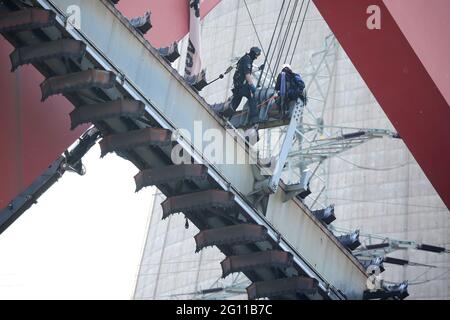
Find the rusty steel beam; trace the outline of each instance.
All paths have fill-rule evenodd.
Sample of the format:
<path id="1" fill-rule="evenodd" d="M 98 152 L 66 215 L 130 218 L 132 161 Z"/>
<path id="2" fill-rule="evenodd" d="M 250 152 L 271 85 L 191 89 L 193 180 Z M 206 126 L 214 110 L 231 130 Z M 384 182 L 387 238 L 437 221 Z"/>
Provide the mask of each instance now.
<path id="1" fill-rule="evenodd" d="M 269 298 L 293 294 L 315 294 L 318 289 L 318 283 L 316 279 L 304 277 L 295 277 L 291 278 L 287 278 L 267 281 L 256 282 L 247 287 L 247 293 L 250 300 L 262 298 Z"/>
<path id="2" fill-rule="evenodd" d="M 71 123 L 71 130 L 73 130 L 79 125 L 87 123 L 121 117 L 126 117 L 135 119 L 145 115 L 145 106 L 142 102 L 135 100 L 126 100 L 121 99 L 102 103 L 82 106 L 74 110 L 70 113 Z"/>
<path id="3" fill-rule="evenodd" d="M 161 48 L 158 49 L 158 51 L 161 55 L 163 57 L 168 61 L 171 63 L 175 62 L 180 56 L 180 52 L 179 51 L 177 42 L 174 42 L 173 44 L 167 47 Z"/>
<path id="4" fill-rule="evenodd" d="M 247 244 L 264 241 L 268 239 L 267 229 L 263 226 L 255 224 L 241 224 L 219 228 L 204 230 L 200 232 L 195 236 L 196 248 L 196 252 L 200 251 L 204 248 L 211 246 L 228 245 L 236 245 Z"/>
<path id="5" fill-rule="evenodd" d="M 12 66 L 12 72 L 16 70 L 20 66 L 53 58 L 66 58 L 81 59 L 84 55 L 86 51 L 86 44 L 81 41 L 70 39 L 62 39 L 60 40 L 46 42 L 30 46 L 21 47 L 16 49 L 11 53 L 10 58 Z"/>
<path id="6" fill-rule="evenodd" d="M 162 202 L 163 215 L 163 219 L 167 218 L 171 214 L 211 208 L 215 208 L 224 209 L 232 207 L 234 204 L 234 196 L 232 193 L 220 190 L 211 189 L 211 190 L 196 192 L 177 196 L 173 196 L 168 198 Z"/>
<path id="7" fill-rule="evenodd" d="M 221 262 L 222 272 L 223 270 L 222 276 L 223 278 L 227 277 L 230 273 L 243 272 L 259 268 L 265 268 L 272 267 L 285 268 L 289 267 L 293 265 L 293 257 L 290 253 L 278 250 L 268 250 L 244 255 L 234 256 L 230 256 Z"/>
<path id="8" fill-rule="evenodd" d="M 145 128 L 143 129 L 135 130 L 117 134 L 114 134 L 104 137 L 100 143 L 101 151 L 101 157 L 103 157 L 107 154 L 114 151 L 121 151 L 128 150 L 139 147 L 150 146 L 168 146 L 171 142 L 171 131 L 166 129 L 156 128 Z"/>
<path id="9" fill-rule="evenodd" d="M 203 165 L 199 164 L 182 164 L 180 165 L 175 165 L 167 166 L 162 168 L 145 170 L 140 172 L 134 177 L 136 185 L 136 192 L 140 191 L 141 189 L 145 187 L 164 184 L 168 182 L 176 182 L 189 180 L 194 181 L 199 181 L 207 179 L 207 167 Z"/>
<path id="10" fill-rule="evenodd" d="M 60 76 L 50 77 L 41 84 L 42 97 L 42 101 L 44 101 L 50 96 L 57 94 L 62 94 L 86 89 L 97 88 L 108 89 L 114 87 L 115 77 L 115 73 L 108 71 L 90 69 L 92 70 L 83 71 Z"/>
<path id="11" fill-rule="evenodd" d="M 55 24 L 56 20 L 55 21 L 56 16 L 54 12 L 35 8 L 31 8 L 27 9 L 10 12 L 0 13 L 0 33 L 9 32 L 16 32 L 35 29 L 40 28 L 47 27 Z"/>

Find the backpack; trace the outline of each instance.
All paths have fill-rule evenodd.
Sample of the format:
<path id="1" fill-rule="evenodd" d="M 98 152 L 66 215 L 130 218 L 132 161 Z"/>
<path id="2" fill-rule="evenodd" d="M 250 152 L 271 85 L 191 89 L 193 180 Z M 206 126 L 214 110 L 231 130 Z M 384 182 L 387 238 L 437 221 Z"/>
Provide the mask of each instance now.
<path id="1" fill-rule="evenodd" d="M 300 75 L 294 73 L 290 78 L 289 76 L 289 81 L 287 81 L 287 94 L 289 99 L 295 99 L 300 98 L 303 96 L 303 92 L 305 88 L 305 84 Z"/>

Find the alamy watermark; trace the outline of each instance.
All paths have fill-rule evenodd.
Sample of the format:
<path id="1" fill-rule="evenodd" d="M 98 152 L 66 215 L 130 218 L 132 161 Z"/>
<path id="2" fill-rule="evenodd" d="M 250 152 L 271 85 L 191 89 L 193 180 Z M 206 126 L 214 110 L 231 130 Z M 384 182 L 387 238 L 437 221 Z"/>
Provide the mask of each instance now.
<path id="1" fill-rule="evenodd" d="M 371 30 L 380 30 L 381 28 L 381 10 L 379 6 L 377 5 L 370 5 L 367 9 L 366 13 L 370 15 L 367 20 L 366 24 L 368 29 Z"/>
<path id="2" fill-rule="evenodd" d="M 202 121 L 194 121 L 193 126 L 190 130 L 186 129 L 178 129 L 172 133 L 172 141 L 177 141 L 172 150 L 171 155 L 171 159 L 174 164 L 192 164 L 193 162 L 191 155 L 195 153 L 212 164 L 217 165 L 254 164 L 260 164 L 269 170 L 273 169 L 271 159 L 258 159 L 258 154 L 257 150 L 254 146 L 258 141 L 258 134 L 256 128 L 248 128 L 245 132 L 228 129 L 224 130 L 217 128 L 210 128 L 204 129 L 204 125 Z M 187 143 L 180 143 L 182 141 Z"/>
<path id="3" fill-rule="evenodd" d="M 81 21 L 82 23 L 81 14 L 81 9 L 79 6 L 75 5 L 71 5 L 67 7 L 66 13 L 67 17 L 66 22 L 66 30 L 74 30 L 72 29 L 80 30 L 81 28 Z"/>

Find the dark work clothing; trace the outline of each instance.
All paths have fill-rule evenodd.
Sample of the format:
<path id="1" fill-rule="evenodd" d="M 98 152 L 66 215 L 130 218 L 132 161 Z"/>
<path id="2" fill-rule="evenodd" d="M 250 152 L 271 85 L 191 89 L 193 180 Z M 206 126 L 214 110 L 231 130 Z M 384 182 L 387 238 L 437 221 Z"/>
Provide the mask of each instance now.
<path id="1" fill-rule="evenodd" d="M 233 77 L 233 82 L 234 86 L 233 93 L 233 97 L 231 103 L 231 105 L 234 111 L 238 108 L 241 102 L 243 97 L 245 97 L 248 99 L 249 107 L 249 120 L 251 124 L 256 123 L 259 118 L 257 110 L 257 103 L 253 93 L 246 79 L 246 74 L 252 74 L 253 60 L 248 53 L 238 61 L 237 65 L 237 69 Z"/>
<path id="2" fill-rule="evenodd" d="M 251 74 L 252 72 L 253 60 L 250 56 L 251 55 L 247 54 L 241 58 L 238 62 L 237 65 L 237 69 L 234 75 L 233 79 L 233 83 L 235 88 L 245 84 L 247 83 L 245 77 L 247 74 Z"/>
<path id="3" fill-rule="evenodd" d="M 290 83 L 292 80 L 294 76 L 294 73 L 291 71 L 283 71 L 286 75 L 286 83 Z M 276 91 L 280 91 L 281 89 L 281 79 L 282 77 L 281 72 L 277 77 L 275 88 Z"/>
<path id="4" fill-rule="evenodd" d="M 281 89 L 281 72 L 277 77 L 275 88 L 275 90 L 279 92 Z"/>
<path id="5" fill-rule="evenodd" d="M 245 97 L 248 99 L 249 107 L 249 118 L 248 118 L 252 125 L 257 119 L 258 121 L 259 117 L 257 110 L 257 104 L 256 99 L 255 99 L 253 94 L 250 89 L 250 86 L 246 84 L 246 85 L 241 86 L 233 89 L 233 97 L 231 103 L 231 105 L 234 111 L 238 108 L 241 102 L 243 97 Z"/>
<path id="6" fill-rule="evenodd" d="M 283 118 L 290 115 L 292 110 L 296 103 L 298 98 L 305 102 L 303 91 L 305 87 L 304 83 L 300 75 L 294 73 L 289 69 L 285 68 L 278 76 L 276 81 L 275 90 L 279 92 L 279 97 L 276 102 L 281 106 L 280 110 L 280 114 L 281 118 Z"/>
<path id="7" fill-rule="evenodd" d="M 295 100 L 299 98 L 303 98 L 303 91 L 305 87 L 304 83 L 300 75 L 293 72 L 289 70 L 284 70 L 285 76 L 285 86 L 286 84 L 285 90 L 286 90 L 284 99 L 285 98 L 289 100 Z M 282 73 L 280 73 L 277 78 L 275 90 L 281 93 L 282 89 L 281 85 L 282 79 Z"/>

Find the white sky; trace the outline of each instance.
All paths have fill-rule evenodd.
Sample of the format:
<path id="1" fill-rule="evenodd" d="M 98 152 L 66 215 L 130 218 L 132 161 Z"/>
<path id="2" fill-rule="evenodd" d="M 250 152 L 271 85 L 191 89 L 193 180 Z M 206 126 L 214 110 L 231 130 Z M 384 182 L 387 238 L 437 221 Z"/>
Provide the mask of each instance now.
<path id="1" fill-rule="evenodd" d="M 111 153 L 100 160 L 100 150 L 97 144 L 86 156 L 83 161 L 88 171 L 84 177 L 68 172 L 7 230 L 0 237 L 0 299 L 132 299 L 135 283 L 146 233 L 146 229 L 153 198 L 153 188 L 146 188 L 136 195 L 133 176 L 139 171 L 131 163 Z"/>

